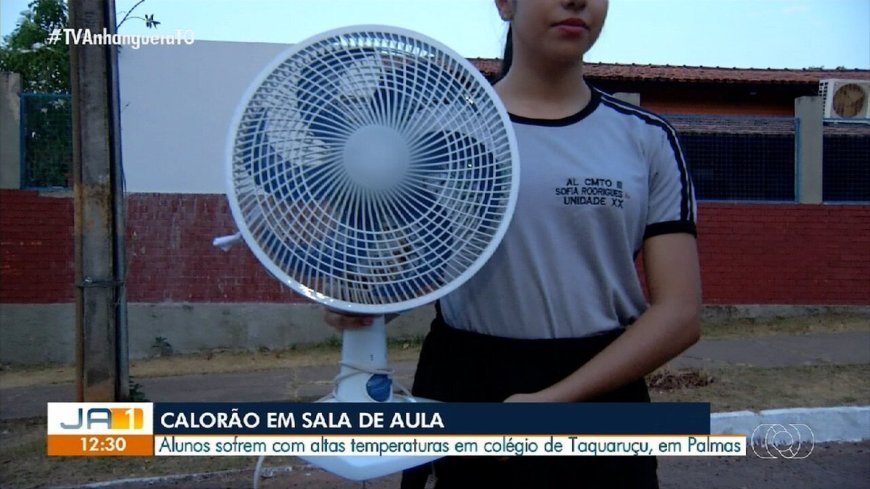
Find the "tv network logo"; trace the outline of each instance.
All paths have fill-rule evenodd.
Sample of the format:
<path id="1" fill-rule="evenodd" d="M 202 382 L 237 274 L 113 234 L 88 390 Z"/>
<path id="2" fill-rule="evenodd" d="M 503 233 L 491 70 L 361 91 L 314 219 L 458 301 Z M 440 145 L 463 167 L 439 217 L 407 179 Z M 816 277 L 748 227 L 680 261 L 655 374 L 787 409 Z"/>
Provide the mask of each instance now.
<path id="1" fill-rule="evenodd" d="M 48 427 L 49 434 L 67 435 L 80 434 L 104 434 L 108 435 L 131 434 L 150 434 L 152 431 L 153 403 L 48 403 Z"/>
<path id="2" fill-rule="evenodd" d="M 753 451 L 759 458 L 766 459 L 782 458 L 787 459 L 805 459 L 811 454 L 814 448 L 815 440 L 814 433 L 808 425 L 800 423 L 781 424 L 775 423 L 773 424 L 762 424 L 756 427 L 749 439 Z"/>
<path id="3" fill-rule="evenodd" d="M 91 430 L 95 428 L 102 430 L 134 430 L 143 428 L 144 414 L 143 409 L 134 407 L 128 408 L 80 408 L 76 410 L 77 414 L 71 422 L 60 422 L 60 428 L 67 430 L 80 430 L 82 429 Z"/>

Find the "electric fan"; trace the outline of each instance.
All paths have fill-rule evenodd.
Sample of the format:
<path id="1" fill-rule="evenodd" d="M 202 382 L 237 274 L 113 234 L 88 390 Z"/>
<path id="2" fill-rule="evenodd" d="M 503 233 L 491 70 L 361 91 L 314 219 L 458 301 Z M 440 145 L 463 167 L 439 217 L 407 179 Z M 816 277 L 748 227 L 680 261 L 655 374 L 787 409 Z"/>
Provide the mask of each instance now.
<path id="1" fill-rule="evenodd" d="M 321 401 L 360 402 L 414 402 L 412 395 L 394 393 L 387 360 L 384 314 L 403 311 L 434 301 L 464 283 L 490 258 L 506 230 L 516 202 L 519 172 L 515 140 L 507 113 L 489 84 L 469 62 L 440 43 L 412 31 L 385 26 L 355 26 L 325 32 L 291 47 L 266 68 L 250 87 L 234 117 L 228 140 L 228 201 L 241 238 L 273 276 L 303 296 L 339 311 L 380 316 L 371 327 L 343 332 L 341 365 L 332 394 Z M 419 457 L 312 457 L 310 461 L 344 477 L 359 480 L 394 472 L 426 461 Z"/>

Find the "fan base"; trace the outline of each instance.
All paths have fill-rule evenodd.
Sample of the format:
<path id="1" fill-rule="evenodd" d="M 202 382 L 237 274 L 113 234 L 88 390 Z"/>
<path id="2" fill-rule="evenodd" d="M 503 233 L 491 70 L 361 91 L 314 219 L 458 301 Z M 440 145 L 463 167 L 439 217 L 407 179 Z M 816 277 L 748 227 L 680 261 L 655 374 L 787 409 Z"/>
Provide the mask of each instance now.
<path id="1" fill-rule="evenodd" d="M 355 481 L 363 481 L 385 476 L 434 461 L 441 457 L 382 456 L 319 456 L 315 457 L 298 457 L 309 463 L 341 477 Z"/>
<path id="2" fill-rule="evenodd" d="M 344 330 L 342 342 L 342 369 L 334 393 L 317 401 L 326 403 L 361 402 L 377 404 L 394 403 L 437 402 L 433 400 L 392 392 L 393 384 L 388 375 L 378 375 L 388 380 L 380 387 L 373 397 L 371 379 L 377 375 L 356 368 L 361 367 L 367 370 L 389 372 L 386 343 L 386 328 L 384 316 L 377 316 L 370 327 Z M 384 476 L 433 461 L 441 457 L 425 456 L 359 456 L 326 455 L 322 456 L 299 457 L 307 462 L 346 479 L 360 481 Z"/>
<path id="3" fill-rule="evenodd" d="M 436 460 L 441 457 L 431 456 L 334 456 L 320 456 L 298 457 L 309 463 L 341 477 L 355 481 L 361 481 L 381 477 L 398 472 Z M 429 399 L 393 393 L 391 403 L 438 402 Z M 317 402 L 340 402 L 331 395 Z"/>

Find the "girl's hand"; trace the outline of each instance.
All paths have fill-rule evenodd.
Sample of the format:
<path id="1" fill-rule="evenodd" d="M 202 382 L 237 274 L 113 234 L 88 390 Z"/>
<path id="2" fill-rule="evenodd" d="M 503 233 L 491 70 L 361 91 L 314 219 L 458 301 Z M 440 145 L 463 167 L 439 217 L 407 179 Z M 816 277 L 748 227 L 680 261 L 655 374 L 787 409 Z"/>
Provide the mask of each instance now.
<path id="1" fill-rule="evenodd" d="M 505 399 L 504 402 L 554 402 L 546 398 L 539 392 L 535 393 L 520 393 L 514 394 Z"/>
<path id="2" fill-rule="evenodd" d="M 371 315 L 355 314 L 324 308 L 324 319 L 327 324 L 339 330 L 363 328 L 369 326 L 373 323 L 375 316 Z"/>

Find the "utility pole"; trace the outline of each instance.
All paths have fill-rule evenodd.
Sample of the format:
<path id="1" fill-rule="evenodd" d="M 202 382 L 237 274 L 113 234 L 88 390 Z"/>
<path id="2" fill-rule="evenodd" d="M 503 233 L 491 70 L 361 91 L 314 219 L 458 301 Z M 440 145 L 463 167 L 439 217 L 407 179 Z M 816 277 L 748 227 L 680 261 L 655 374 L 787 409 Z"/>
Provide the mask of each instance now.
<path id="1" fill-rule="evenodd" d="M 104 45 L 70 45 L 73 122 L 73 152 L 75 211 L 75 255 L 77 358 L 77 401 L 106 402 L 128 400 L 129 386 L 125 283 L 123 173 L 121 164 L 117 56 L 117 47 L 108 43 Z M 70 29 L 98 34 L 115 32 L 115 8 L 113 0 L 68 0 Z"/>

